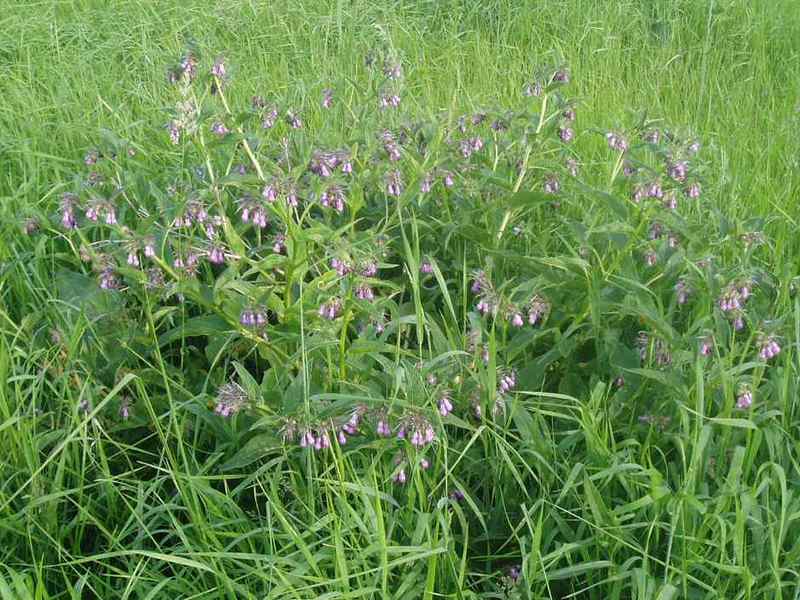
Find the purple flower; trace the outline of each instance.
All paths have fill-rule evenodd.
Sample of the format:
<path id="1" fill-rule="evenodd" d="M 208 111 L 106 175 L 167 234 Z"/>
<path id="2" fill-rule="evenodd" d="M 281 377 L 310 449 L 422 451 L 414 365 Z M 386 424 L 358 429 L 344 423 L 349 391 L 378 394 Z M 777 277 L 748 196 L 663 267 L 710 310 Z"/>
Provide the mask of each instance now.
<path id="1" fill-rule="evenodd" d="M 516 387 L 516 373 L 512 370 L 500 375 L 499 382 L 499 392 L 504 393 L 508 392 L 512 390 Z"/>
<path id="2" fill-rule="evenodd" d="M 384 416 L 379 419 L 377 423 L 376 430 L 377 435 L 381 437 L 391 437 L 391 430 L 387 418 Z"/>
<path id="3" fill-rule="evenodd" d="M 677 195 L 673 189 L 664 194 L 663 204 L 664 208 L 668 210 L 677 210 Z"/>
<path id="4" fill-rule="evenodd" d="M 535 295 L 531 300 L 528 306 L 528 321 L 530 325 L 534 325 L 549 314 L 550 308 L 550 303 L 542 297 Z"/>
<path id="5" fill-rule="evenodd" d="M 277 108 L 273 107 L 269 109 L 264 111 L 262 118 L 262 129 L 271 129 L 275 124 L 277 122 L 278 114 Z"/>
<path id="6" fill-rule="evenodd" d="M 343 277 L 352 271 L 349 265 L 343 261 L 335 257 L 330 260 L 330 264 L 332 268 L 336 270 L 337 274 L 341 277 Z"/>
<path id="7" fill-rule="evenodd" d="M 322 93 L 322 97 L 321 106 L 326 109 L 330 108 L 333 103 L 333 89 L 325 88 Z"/>
<path id="8" fill-rule="evenodd" d="M 628 150 L 628 143 L 626 139 L 621 135 L 617 133 L 613 132 L 608 132 L 605 137 L 608 145 L 612 150 L 616 150 L 620 152 L 624 152 Z"/>
<path id="9" fill-rule="evenodd" d="M 337 298 L 332 298 L 320 306 L 319 311 L 319 316 L 327 320 L 334 320 L 339 316 L 343 307 L 341 300 Z"/>
<path id="10" fill-rule="evenodd" d="M 736 406 L 740 409 L 747 409 L 752 406 L 753 398 L 752 393 L 749 389 L 743 388 L 740 392 L 737 398 Z"/>
<path id="11" fill-rule="evenodd" d="M 427 260 L 423 260 L 420 265 L 420 272 L 423 274 L 430 274 L 434 272 L 433 265 Z"/>
<path id="12" fill-rule="evenodd" d="M 376 262 L 372 261 L 367 261 L 362 264 L 360 271 L 360 274 L 365 277 L 374 277 L 378 272 L 378 266 Z"/>
<path id="13" fill-rule="evenodd" d="M 550 194 L 555 194 L 559 192 L 560 188 L 560 184 L 558 180 L 554 175 L 549 175 L 545 180 L 543 184 L 543 189 L 545 193 Z"/>
<path id="14" fill-rule="evenodd" d="M 300 129 L 303 125 L 301 120 L 298 115 L 291 111 L 287 111 L 286 118 L 287 123 L 294 129 Z"/>
<path id="15" fill-rule="evenodd" d="M 324 207 L 333 207 L 340 215 L 344 210 L 346 202 L 344 191 L 339 185 L 333 184 L 320 194 L 320 204 Z"/>
<path id="16" fill-rule="evenodd" d="M 226 78 L 226 68 L 223 59 L 220 57 L 215 60 L 211 70 L 212 75 L 220 80 Z"/>
<path id="17" fill-rule="evenodd" d="M 764 337 L 761 341 L 759 355 L 761 359 L 767 361 L 778 355 L 782 349 L 772 337 Z"/>
<path id="18" fill-rule="evenodd" d="M 120 283 L 116 275 L 112 269 L 107 267 L 100 272 L 99 279 L 99 287 L 104 290 L 112 290 L 119 289 Z"/>
<path id="19" fill-rule="evenodd" d="M 197 62 L 196 58 L 192 54 L 188 54 L 183 57 L 180 63 L 180 72 L 183 77 L 190 83 L 196 76 Z"/>
<path id="20" fill-rule="evenodd" d="M 438 409 L 441 416 L 445 417 L 450 414 L 453 410 L 453 405 L 451 400 L 447 393 L 443 394 L 438 403 Z"/>
<path id="21" fill-rule="evenodd" d="M 700 347 L 700 354 L 703 356 L 707 356 L 711 354 L 713 350 L 713 341 L 711 337 L 707 337 L 701 340 Z"/>
<path id="22" fill-rule="evenodd" d="M 372 289 L 369 285 L 361 284 L 356 287 L 355 294 L 357 298 L 361 300 L 372 301 L 374 298 L 374 293 Z"/>
<path id="23" fill-rule="evenodd" d="M 127 264 L 134 267 L 140 267 L 140 262 L 138 254 L 135 250 L 129 252 L 127 258 Z"/>
<path id="24" fill-rule="evenodd" d="M 443 179 L 444 186 L 449 188 L 453 186 L 454 184 L 454 179 L 452 173 L 448 172 L 446 172 Z"/>
<path id="25" fill-rule="evenodd" d="M 521 314 L 517 312 L 515 312 L 510 316 L 511 325 L 515 327 L 522 327 L 524 323 L 524 322 L 523 318 Z"/>
<path id="26" fill-rule="evenodd" d="M 217 246 L 210 248 L 208 254 L 208 258 L 211 263 L 219 265 L 224 263 L 225 257 L 223 249 Z"/>
<path id="27" fill-rule="evenodd" d="M 386 190 L 388 195 L 398 197 L 403 193 L 403 187 L 400 170 L 389 171 L 386 177 Z"/>
<path id="28" fill-rule="evenodd" d="M 563 127 L 559 129 L 558 134 L 562 142 L 567 143 L 571 142 L 574 138 L 575 133 L 573 129 L 569 127 Z"/>
<path id="29" fill-rule="evenodd" d="M 273 245 L 273 252 L 279 254 L 283 253 L 286 247 L 285 242 L 286 239 L 284 234 L 278 233 L 275 238 Z"/>
<path id="30" fill-rule="evenodd" d="M 214 412 L 218 415 L 224 417 L 229 417 L 239 412 L 248 403 L 248 397 L 246 392 L 239 384 L 230 382 L 222 385 L 219 389 L 217 395 L 217 401 Z"/>
<path id="31" fill-rule="evenodd" d="M 276 183 L 272 181 L 272 183 L 266 185 L 262 191 L 262 195 L 266 202 L 273 203 L 277 200 L 278 196 L 278 191 Z"/>
<path id="32" fill-rule="evenodd" d="M 96 164 L 99 158 L 99 154 L 97 150 L 91 150 L 86 153 L 84 160 L 84 165 L 91 166 Z"/>
<path id="33" fill-rule="evenodd" d="M 661 185 L 657 180 L 647 185 L 646 190 L 646 195 L 650 197 L 659 199 L 663 198 L 663 191 Z"/>
<path id="34" fill-rule="evenodd" d="M 659 130 L 653 129 L 643 134 L 643 140 L 648 143 L 653 144 L 657 144 L 660 142 L 661 134 Z"/>
<path id="35" fill-rule="evenodd" d="M 226 127 L 224 123 L 217 121 L 212 124 L 211 128 L 211 132 L 220 137 L 224 137 L 230 133 L 230 130 Z"/>
<path id="36" fill-rule="evenodd" d="M 681 183 L 685 182 L 688 168 L 688 161 L 678 161 L 668 166 L 668 173 L 669 177 L 676 181 Z"/>
<path id="37" fill-rule="evenodd" d="M 66 229 L 77 229 L 77 221 L 75 215 L 75 211 L 78 201 L 78 197 L 74 194 L 67 192 L 62 194 L 60 202 L 61 220 L 62 226 Z"/>
<path id="38" fill-rule="evenodd" d="M 394 476 L 393 479 L 394 482 L 401 485 L 406 483 L 407 480 L 407 476 L 405 470 L 401 468 Z"/>
<path id="39" fill-rule="evenodd" d="M 698 198 L 701 194 L 701 185 L 697 182 L 692 182 L 684 191 L 685 195 L 689 198 L 694 199 Z"/>

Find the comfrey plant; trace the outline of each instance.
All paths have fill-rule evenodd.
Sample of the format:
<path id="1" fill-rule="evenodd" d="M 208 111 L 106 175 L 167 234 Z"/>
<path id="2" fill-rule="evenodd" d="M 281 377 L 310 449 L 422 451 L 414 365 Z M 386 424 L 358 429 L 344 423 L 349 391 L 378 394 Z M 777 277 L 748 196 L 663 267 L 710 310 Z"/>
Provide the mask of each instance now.
<path id="1" fill-rule="evenodd" d="M 288 446 L 324 457 L 342 447 L 368 443 L 395 445 L 400 457 L 386 477 L 401 485 L 432 460 L 450 424 L 491 421 L 510 427 L 519 392 L 544 390 L 584 398 L 602 381 L 619 399 L 615 409 L 639 412 L 635 421 L 668 429 L 670 418 L 652 414 L 668 405 L 654 398 L 684 402 L 680 387 L 663 389 L 665 378 L 694 383 L 691 368 L 726 369 L 748 358 L 752 374 L 736 369 L 742 388 L 733 403 L 720 398 L 711 411 L 753 410 L 770 395 L 756 390 L 780 360 L 783 316 L 774 312 L 781 285 L 754 259 L 768 244 L 746 244 L 714 224 L 720 221 L 707 192 L 709 167 L 695 138 L 651 121 L 600 132 L 583 124 L 579 105 L 566 95 L 570 72 L 558 63 L 537 70 L 513 104 L 423 117 L 408 109 L 402 65 L 393 57 L 368 61 L 370 85 L 359 91 L 331 81 L 305 104 L 270 95 L 253 97 L 249 107 L 232 106 L 229 93 L 236 82 L 221 57 L 209 64 L 188 52 L 167 74 L 174 93 L 173 115 L 153 139 L 167 161 L 156 178 L 145 172 L 135 145 L 116 140 L 86 154 L 83 174 L 71 185 L 59 184 L 60 202 L 51 229 L 70 242 L 80 260 L 72 265 L 117 299 L 118 314 L 139 325 L 127 352 L 116 352 L 117 367 L 140 368 L 155 340 L 173 369 L 185 368 L 186 389 L 199 394 L 203 381 L 217 382 L 217 399 L 206 408 L 215 418 L 233 420 L 259 413 Z M 591 172 L 579 151 L 595 135 L 609 159 Z M 335 137 L 331 122 L 343 121 L 357 137 Z M 357 112 L 339 101 L 345 91 L 359 103 Z M 44 229 L 38 219 L 28 234 Z"/>

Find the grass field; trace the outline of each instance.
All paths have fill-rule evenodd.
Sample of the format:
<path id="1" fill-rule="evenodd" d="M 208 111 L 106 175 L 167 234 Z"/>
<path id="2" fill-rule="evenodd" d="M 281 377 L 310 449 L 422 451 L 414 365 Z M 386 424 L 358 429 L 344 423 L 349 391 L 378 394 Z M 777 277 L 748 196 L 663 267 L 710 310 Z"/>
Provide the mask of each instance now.
<path id="1" fill-rule="evenodd" d="M 0 14 L 0 575 L 0 599 L 89 598 L 381 598 L 800 599 L 800 332 L 800 9 L 796 0 L 502 0 L 136 1 L 6 1 Z M 113 147 L 119 152 L 98 167 L 140 210 L 120 209 L 120 226 L 172 214 L 175 202 L 165 191 L 174 177 L 199 187 L 230 222 L 239 218 L 228 192 L 263 185 L 251 169 L 281 164 L 279 137 L 215 144 L 205 123 L 197 144 L 171 145 L 166 128 L 180 96 L 165 74 L 195 44 L 204 74 L 218 55 L 225 57 L 226 124 L 235 130 L 257 93 L 300 111 L 305 127 L 282 130 L 304 158 L 318 147 L 350 147 L 359 183 L 344 213 L 272 209 L 271 219 L 286 226 L 287 247 L 270 257 L 261 230 L 224 226 L 225 245 L 242 260 L 224 271 L 207 264 L 190 284 L 162 259 L 173 291 L 158 298 L 133 283 L 127 291 L 94 289 L 99 253 L 130 234 L 115 224 L 63 231 L 58 201 L 64 191 L 82 189 L 87 150 Z M 574 153 L 581 158 L 580 185 L 563 176 L 559 204 L 533 191 L 571 150 L 541 141 L 562 88 L 532 99 L 532 129 L 507 146 L 486 141 L 496 160 L 472 163 L 482 175 L 453 189 L 435 188 L 436 203 L 370 191 L 382 185 L 379 130 L 405 128 L 405 120 L 438 119 L 454 132 L 457 116 L 518 108 L 533 71 L 546 65 L 567 66 L 577 119 Z M 603 133 L 633 130 L 643 119 L 701 142 L 703 197 L 672 212 L 631 201 L 621 171 L 627 150 L 611 152 Z M 369 433 L 315 452 L 281 440 L 279 427 L 303 434 L 305 422 L 326 423 L 361 407 L 410 435 L 420 418 L 437 430 L 430 446 Z M 387 239 L 374 285 L 385 329 L 355 327 L 371 308 L 349 287 L 344 316 L 319 319 L 341 277 L 324 265 L 339 252 L 369 256 Z M 524 331 L 475 309 L 470 278 L 478 267 L 490 270 L 499 307 L 544 287 L 551 304 L 546 321 Z M 379 84 L 364 59 L 374 51 L 403 63 L 402 102 L 398 112 L 360 110 Z M 237 382 L 250 407 L 227 419 L 219 415 L 225 383 Z M 401 165 L 408 190 L 428 155 L 403 145 Z M 719 304 L 726 292 L 748 301 L 741 332 Z M 239 315 L 264 305 L 270 337 L 260 338 Z M 652 235 L 654 219 L 682 234 L 675 254 Z M 448 152 L 444 133 L 426 138 L 431 154 Z M 320 107 L 320 93 L 330 86 L 336 94 L 332 110 Z M 693 287 L 686 307 L 674 294 L 684 279 Z M 201 100 L 221 111 L 220 94 L 204 94 Z M 652 249 L 656 272 L 636 259 Z M 237 160 L 249 164 L 242 180 L 232 176 Z M 763 351 L 773 340 L 782 347 L 774 358 Z M 455 411 L 444 410 L 440 399 L 451 393 Z M 138 271 L 118 269 L 132 283 Z"/>

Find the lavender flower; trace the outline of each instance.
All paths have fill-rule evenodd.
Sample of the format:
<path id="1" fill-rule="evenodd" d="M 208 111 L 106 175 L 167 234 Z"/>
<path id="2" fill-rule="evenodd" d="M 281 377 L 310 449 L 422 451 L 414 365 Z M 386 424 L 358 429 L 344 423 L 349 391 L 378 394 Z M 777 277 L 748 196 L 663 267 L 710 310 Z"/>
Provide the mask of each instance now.
<path id="1" fill-rule="evenodd" d="M 629 146 L 627 140 L 620 134 L 613 132 L 609 132 L 605 135 L 608 146 L 613 150 L 616 150 L 620 152 L 626 152 Z"/>
<path id="2" fill-rule="evenodd" d="M 659 181 L 654 181 L 646 186 L 646 196 L 654 198 L 659 199 L 663 198 L 664 193 Z"/>
<path id="3" fill-rule="evenodd" d="M 274 126 L 277 121 L 278 117 L 278 111 L 276 107 L 273 106 L 263 112 L 261 124 L 263 129 L 270 129 Z"/>
<path id="4" fill-rule="evenodd" d="M 543 189 L 546 194 L 555 194 L 559 192 L 560 188 L 560 184 L 558 178 L 554 175 L 549 175 L 545 180 L 543 184 Z"/>
<path id="5" fill-rule="evenodd" d="M 538 295 L 534 295 L 528 306 L 528 321 L 530 325 L 535 325 L 542 320 L 549 314 L 551 306 L 547 300 Z"/>
<path id="6" fill-rule="evenodd" d="M 287 111 L 286 118 L 287 123 L 294 129 L 299 129 L 303 127 L 302 121 L 298 115 L 291 111 Z"/>
<path id="7" fill-rule="evenodd" d="M 650 144 L 660 144 L 661 135 L 660 131 L 657 129 L 653 129 L 643 134 L 643 140 Z"/>
<path id="8" fill-rule="evenodd" d="M 404 188 L 402 182 L 400 170 L 389 171 L 386 177 L 386 190 L 388 195 L 398 197 L 402 194 Z"/>
<path id="9" fill-rule="evenodd" d="M 128 420 L 130 416 L 130 407 L 128 399 L 125 397 L 123 397 L 120 403 L 119 413 L 120 417 L 124 420 Z"/>
<path id="10" fill-rule="evenodd" d="M 441 416 L 445 417 L 450 414 L 453 410 L 453 405 L 448 392 L 444 392 L 438 402 L 438 409 Z"/>
<path id="11" fill-rule="evenodd" d="M 701 185 L 697 182 L 693 182 L 684 190 L 684 194 L 689 198 L 694 199 L 698 198 L 701 194 Z"/>
<path id="12" fill-rule="evenodd" d="M 432 274 L 434 271 L 433 266 L 430 261 L 426 260 L 421 261 L 420 268 L 420 273 L 425 274 Z"/>
<path id="13" fill-rule="evenodd" d="M 405 484 L 407 480 L 407 476 L 405 470 L 401 468 L 398 472 L 394 475 L 393 480 L 396 484 L 401 484 L 399 485 Z"/>
<path id="14" fill-rule="evenodd" d="M 213 76 L 221 80 L 226 77 L 226 69 L 223 58 L 219 57 L 215 61 L 211 69 L 211 72 Z"/>
<path id="15" fill-rule="evenodd" d="M 286 248 L 286 237 L 283 233 L 278 233 L 275 237 L 272 249 L 276 254 L 280 254 L 284 252 Z"/>
<path id="16" fill-rule="evenodd" d="M 376 432 L 378 436 L 383 437 L 391 437 L 391 430 L 386 416 L 384 415 L 378 420 L 376 428 Z"/>
<path id="17" fill-rule="evenodd" d="M 167 128 L 169 132 L 170 141 L 174 145 L 178 145 L 180 141 L 181 130 L 178 121 L 172 120 L 167 124 Z"/>
<path id="18" fill-rule="evenodd" d="M 365 284 L 361 284 L 356 287 L 355 294 L 357 298 L 361 300 L 372 301 L 374 298 L 374 293 L 372 289 L 369 285 Z"/>
<path id="19" fill-rule="evenodd" d="M 62 226 L 66 229 L 77 229 L 77 221 L 75 215 L 75 209 L 78 203 L 78 197 L 74 194 L 67 192 L 62 194 L 60 202 L 61 220 Z"/>
<path id="20" fill-rule="evenodd" d="M 216 406 L 214 410 L 215 414 L 224 417 L 229 417 L 234 415 L 240 411 L 248 402 L 248 397 L 246 392 L 239 384 L 231 382 L 224 384 L 218 389 Z"/>
<path id="21" fill-rule="evenodd" d="M 700 347 L 700 354 L 703 356 L 707 356 L 711 354 L 713 350 L 713 339 L 709 337 L 706 337 L 701 340 Z"/>
<path id="22" fill-rule="evenodd" d="M 322 91 L 322 97 L 321 104 L 322 108 L 326 109 L 330 108 L 333 104 L 333 89 L 327 88 Z"/>
<path id="23" fill-rule="evenodd" d="M 398 431 L 398 437 L 404 437 L 407 435 L 410 442 L 415 448 L 421 448 L 433 442 L 435 438 L 435 432 L 430 422 L 423 416 L 418 414 L 406 416 Z"/>
<path id="24" fill-rule="evenodd" d="M 208 252 L 208 258 L 211 263 L 219 265 L 224 263 L 225 257 L 224 250 L 218 246 L 213 246 Z"/>
<path id="25" fill-rule="evenodd" d="M 559 129 L 558 134 L 562 142 L 567 143 L 571 142 L 574 139 L 575 133 L 573 129 L 569 127 L 563 127 Z"/>
<path id="26" fill-rule="evenodd" d="M 688 168 L 688 161 L 677 161 L 668 166 L 668 176 L 674 180 L 680 183 L 685 182 Z"/>
<path id="27" fill-rule="evenodd" d="M 120 288 L 120 283 L 115 273 L 111 267 L 106 267 L 100 272 L 99 279 L 99 287 L 104 290 L 115 290 Z"/>
<path id="28" fill-rule="evenodd" d="M 91 166 L 96 164 L 99 158 L 99 152 L 96 150 L 91 150 L 86 153 L 84 160 L 84 165 Z"/>
<path id="29" fill-rule="evenodd" d="M 759 357 L 763 360 L 767 361 L 778 355 L 781 350 L 781 348 L 773 337 L 763 337 L 760 341 L 760 346 Z"/>
<path id="30" fill-rule="evenodd" d="M 737 398 L 736 408 L 744 410 L 748 409 L 752 406 L 753 398 L 752 392 L 746 388 L 742 388 Z"/>
<path id="31" fill-rule="evenodd" d="M 339 214 L 343 213 L 346 202 L 344 191 L 339 185 L 333 184 L 320 194 L 320 204 L 324 207 L 333 207 Z"/>
<path id="32" fill-rule="evenodd" d="M 343 307 L 341 300 L 337 298 L 332 298 L 320 306 L 319 311 L 320 318 L 321 317 L 328 320 L 334 320 L 339 316 Z"/>
<path id="33" fill-rule="evenodd" d="M 516 373 L 512 370 L 501 374 L 499 381 L 499 393 L 505 393 L 509 392 L 515 388 L 517 383 L 516 378 Z"/>
<path id="34" fill-rule="evenodd" d="M 229 134 L 230 130 L 226 127 L 224 123 L 217 121 L 212 124 L 211 128 L 211 132 L 219 137 L 223 137 Z"/>

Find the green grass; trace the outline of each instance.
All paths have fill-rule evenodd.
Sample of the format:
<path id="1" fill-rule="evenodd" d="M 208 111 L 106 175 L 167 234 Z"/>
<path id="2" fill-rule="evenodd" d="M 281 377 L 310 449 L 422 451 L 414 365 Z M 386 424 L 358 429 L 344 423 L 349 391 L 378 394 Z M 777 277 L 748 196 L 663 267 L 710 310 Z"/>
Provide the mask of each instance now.
<path id="1" fill-rule="evenodd" d="M 794 0 L 484 1 L 108 2 L 9 2 L 0 13 L 0 295 L 0 598 L 432 598 L 791 599 L 800 597 L 800 408 L 798 397 L 800 302 L 789 294 L 789 280 L 798 275 L 797 221 L 800 217 L 800 15 Z M 377 443 L 350 453 L 336 449 L 326 460 L 282 448 L 268 432 L 252 436 L 211 418 L 196 399 L 216 382 L 190 390 L 193 340 L 184 340 L 178 359 L 155 352 L 146 368 L 111 381 L 97 376 L 113 353 L 95 340 L 108 334 L 99 315 L 108 305 L 72 310 L 55 284 L 56 272 L 73 257 L 63 240 L 21 235 L 22 217 L 55 213 L 60 186 L 78 170 L 84 153 L 106 129 L 143 147 L 143 165 L 156 174 L 172 151 L 147 139 L 166 122 L 175 97 L 163 74 L 190 38 L 210 57 L 223 53 L 233 70 L 230 102 L 245 107 L 254 93 L 288 95 L 314 127 L 326 117 L 317 108 L 319 91 L 331 82 L 359 89 L 367 83 L 362 57 L 375 46 L 391 47 L 404 62 L 409 110 L 466 112 L 487 104 L 511 105 L 533 67 L 560 55 L 571 68 L 579 122 L 612 129 L 632 123 L 642 111 L 702 137 L 715 166 L 707 175 L 710 202 L 741 231 L 763 228 L 770 244 L 754 263 L 776 274 L 785 345 L 779 364 L 766 375 L 771 406 L 750 421 L 731 411 L 737 363 L 709 376 L 697 364 L 687 370 L 686 410 L 675 410 L 668 431 L 636 427 L 640 404 L 619 405 L 605 386 L 591 386 L 584 394 L 520 393 L 513 423 L 462 427 L 458 444 L 442 440 L 430 473 L 415 472 L 402 495 L 389 479 L 391 452 Z M 429 359 L 456 349 L 447 317 L 424 315 L 438 332 Z M 588 133 L 579 140 L 588 168 L 607 169 L 605 145 Z M 728 412 L 705 413 L 704 378 L 719 378 Z M 124 395 L 136 401 L 137 422 L 130 426 L 108 419 Z M 506 596 L 500 591 L 503 572 L 521 562 L 526 580 Z M 448 492 L 463 485 L 468 497 L 460 505 L 444 502 Z M 345 134 L 342 122 L 324 123 L 331 141 Z M 409 259 L 415 254 L 412 223 L 406 223 Z M 464 316 L 456 285 L 453 323 Z M 149 312 L 142 321 L 155 336 L 155 317 Z M 49 340 L 54 327 L 62 332 L 57 344 Z"/>

